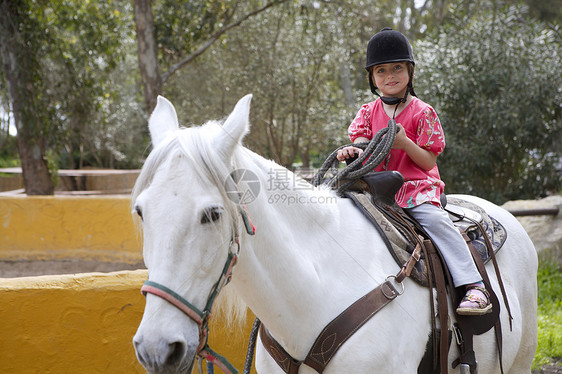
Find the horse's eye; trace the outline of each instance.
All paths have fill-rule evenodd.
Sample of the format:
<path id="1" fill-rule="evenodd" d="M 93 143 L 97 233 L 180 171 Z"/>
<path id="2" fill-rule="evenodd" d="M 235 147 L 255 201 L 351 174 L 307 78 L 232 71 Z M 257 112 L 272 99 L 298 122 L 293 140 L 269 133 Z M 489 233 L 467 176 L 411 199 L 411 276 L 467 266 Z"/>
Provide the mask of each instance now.
<path id="1" fill-rule="evenodd" d="M 213 222 L 219 220 L 221 216 L 223 208 L 219 207 L 211 207 L 204 210 L 201 220 L 202 225 L 203 224 Z"/>
<path id="2" fill-rule="evenodd" d="M 142 219 L 140 220 L 143 220 L 143 216 L 141 208 L 139 206 L 135 206 L 135 211 L 137 215 Z"/>

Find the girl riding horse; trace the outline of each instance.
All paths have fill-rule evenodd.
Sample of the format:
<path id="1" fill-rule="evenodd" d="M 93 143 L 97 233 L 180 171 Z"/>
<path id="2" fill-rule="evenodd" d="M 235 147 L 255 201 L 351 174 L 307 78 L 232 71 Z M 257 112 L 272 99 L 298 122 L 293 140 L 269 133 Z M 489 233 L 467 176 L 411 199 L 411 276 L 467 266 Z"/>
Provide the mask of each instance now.
<path id="1" fill-rule="evenodd" d="M 387 157 L 375 170 L 396 170 L 404 176 L 405 183 L 396 195 L 396 202 L 416 219 L 433 240 L 443 256 L 451 273 L 455 287 L 466 286 L 466 294 L 457 309 L 457 313 L 463 315 L 481 315 L 491 312 L 490 298 L 472 258 L 468 247 L 465 241 L 441 206 L 440 197 L 444 189 L 444 184 L 440 177 L 436 162 L 437 156 L 445 149 L 445 140 L 443 130 L 437 114 L 432 107 L 416 97 L 413 86 L 414 60 L 411 45 L 405 36 L 399 32 L 385 27 L 368 42 L 366 68 L 372 92 L 379 97 L 374 101 L 363 105 L 350 125 L 348 131 L 350 139 L 355 143 L 368 142 L 379 130 L 384 128 L 390 118 L 396 118 L 399 131 L 396 135 L 392 150 Z M 363 152 L 361 148 L 350 146 L 338 151 L 337 159 L 343 161 Z M 382 96 L 376 90 L 381 90 Z"/>

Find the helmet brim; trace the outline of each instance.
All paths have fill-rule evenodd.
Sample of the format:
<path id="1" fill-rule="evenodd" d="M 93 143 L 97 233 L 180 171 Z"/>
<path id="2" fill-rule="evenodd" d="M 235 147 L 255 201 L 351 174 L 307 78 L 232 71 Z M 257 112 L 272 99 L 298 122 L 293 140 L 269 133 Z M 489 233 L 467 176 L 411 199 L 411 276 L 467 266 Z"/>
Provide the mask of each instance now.
<path id="1" fill-rule="evenodd" d="M 365 66 L 365 68 L 368 72 L 372 66 L 380 65 L 388 63 L 401 62 L 409 62 L 413 64 L 415 67 L 415 61 L 409 58 L 404 58 L 402 59 L 395 59 L 380 61 L 381 62 L 377 61 L 376 63 L 372 63 Z"/>

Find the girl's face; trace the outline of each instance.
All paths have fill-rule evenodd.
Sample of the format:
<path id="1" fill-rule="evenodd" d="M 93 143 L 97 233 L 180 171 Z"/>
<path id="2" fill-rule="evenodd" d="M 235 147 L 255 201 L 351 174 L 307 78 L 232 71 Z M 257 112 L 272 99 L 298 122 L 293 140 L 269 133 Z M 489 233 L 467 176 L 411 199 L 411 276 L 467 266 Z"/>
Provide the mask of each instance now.
<path id="1" fill-rule="evenodd" d="M 382 96 L 391 97 L 403 97 L 406 91 L 409 81 L 409 74 L 407 64 L 406 62 L 396 62 L 392 63 L 389 63 L 373 66 L 372 77 L 374 85 L 382 92 Z"/>

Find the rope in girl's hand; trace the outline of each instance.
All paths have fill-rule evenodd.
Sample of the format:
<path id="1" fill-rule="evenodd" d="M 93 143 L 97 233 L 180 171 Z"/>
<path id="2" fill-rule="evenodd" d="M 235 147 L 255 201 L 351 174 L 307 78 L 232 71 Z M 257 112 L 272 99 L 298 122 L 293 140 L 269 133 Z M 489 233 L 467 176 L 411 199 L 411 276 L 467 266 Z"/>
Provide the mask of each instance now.
<path id="1" fill-rule="evenodd" d="M 353 144 L 347 144 L 339 147 L 330 154 L 312 180 L 312 185 L 317 186 L 324 182 L 324 175 L 330 167 L 337 169 L 339 164 L 337 158 L 337 153 L 339 150 L 349 146 L 354 146 L 365 151 L 342 170 L 337 171 L 335 175 L 328 181 L 324 183 L 331 187 L 337 186 L 344 178 L 346 182 L 339 186 L 336 193 L 341 196 L 355 181 L 374 169 L 377 166 L 386 158 L 392 148 L 398 128 L 394 119 L 389 119 L 387 127 L 378 131 L 372 139 L 368 142 Z"/>

